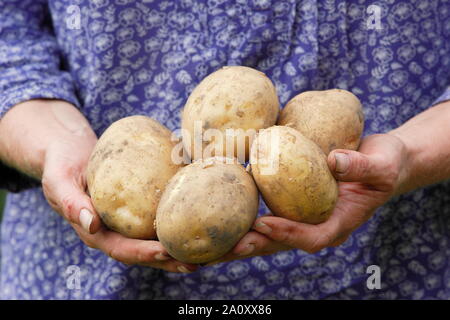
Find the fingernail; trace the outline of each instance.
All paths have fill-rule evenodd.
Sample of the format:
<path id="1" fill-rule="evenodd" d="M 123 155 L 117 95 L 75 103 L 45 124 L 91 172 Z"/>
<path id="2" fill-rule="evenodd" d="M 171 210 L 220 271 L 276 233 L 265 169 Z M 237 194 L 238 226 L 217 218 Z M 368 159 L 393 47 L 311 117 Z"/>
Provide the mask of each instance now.
<path id="1" fill-rule="evenodd" d="M 184 273 L 191 273 L 191 271 L 184 266 L 183 265 L 179 265 L 177 268 L 178 271 Z"/>
<path id="2" fill-rule="evenodd" d="M 272 232 L 272 229 L 268 226 L 262 222 L 258 222 L 255 226 L 254 229 L 259 232 L 264 234 L 268 234 Z"/>
<path id="3" fill-rule="evenodd" d="M 79 219 L 82 227 L 86 232 L 90 232 L 90 226 L 92 222 L 93 218 L 93 216 L 90 212 L 90 211 L 84 208 L 80 210 Z"/>
<path id="4" fill-rule="evenodd" d="M 237 253 L 238 256 L 245 256 L 249 255 L 254 251 L 255 247 L 255 245 L 251 243 L 247 245 L 242 251 Z"/>
<path id="5" fill-rule="evenodd" d="M 163 253 L 160 252 L 158 253 L 154 256 L 155 260 L 162 261 L 166 261 L 170 259 L 171 259 L 171 257 Z"/>
<path id="6" fill-rule="evenodd" d="M 338 173 L 344 173 L 348 170 L 349 164 L 349 158 L 347 154 L 341 153 L 336 153 L 335 156 L 336 165 L 335 170 Z"/>

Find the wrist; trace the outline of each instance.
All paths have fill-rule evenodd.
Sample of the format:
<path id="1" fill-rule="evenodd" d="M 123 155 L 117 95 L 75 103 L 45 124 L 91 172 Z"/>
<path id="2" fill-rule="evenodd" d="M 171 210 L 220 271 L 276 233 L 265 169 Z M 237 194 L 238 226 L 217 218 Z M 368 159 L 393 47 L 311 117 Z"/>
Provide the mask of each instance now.
<path id="1" fill-rule="evenodd" d="M 19 103 L 6 113 L 0 123 L 0 158 L 7 164 L 36 179 L 41 179 L 46 162 L 47 155 L 50 150 L 55 150 L 55 145 L 59 145 L 63 149 L 69 149 L 67 154 L 71 154 L 76 150 L 81 153 L 95 143 L 96 137 L 85 118 L 76 107 L 67 102 L 59 100 L 47 100 L 37 99 Z"/>
<path id="2" fill-rule="evenodd" d="M 32 106 L 29 101 L 25 101 L 16 105 L 7 112 L 0 121 L 0 159 L 8 166 L 17 170 L 26 175 L 39 180 L 42 176 L 42 172 L 45 156 L 45 143 L 39 134 L 33 129 L 33 125 L 39 121 L 39 111 Z"/>
<path id="3" fill-rule="evenodd" d="M 401 130 L 398 128 L 386 133 L 389 135 L 396 138 L 398 142 L 399 161 L 398 172 L 397 180 L 395 185 L 393 195 L 399 195 L 405 193 L 411 190 L 410 181 L 411 174 L 413 166 L 412 161 L 414 158 L 412 155 L 413 151 L 408 141 L 402 134 Z"/>

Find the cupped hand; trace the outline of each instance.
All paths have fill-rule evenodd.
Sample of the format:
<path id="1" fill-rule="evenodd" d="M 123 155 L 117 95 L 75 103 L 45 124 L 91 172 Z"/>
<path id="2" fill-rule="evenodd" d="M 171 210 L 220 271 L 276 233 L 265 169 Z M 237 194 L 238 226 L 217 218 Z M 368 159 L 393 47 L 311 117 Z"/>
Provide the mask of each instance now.
<path id="1" fill-rule="evenodd" d="M 339 190 L 339 197 L 333 212 L 326 222 L 316 225 L 305 224 L 270 215 L 263 216 L 256 220 L 251 231 L 245 235 L 235 247 L 225 256 L 210 264 L 253 256 L 273 254 L 278 251 L 296 248 L 311 253 L 317 252 L 327 247 L 337 246 L 345 242 L 351 233 L 369 219 L 377 208 L 387 202 L 396 192 L 402 180 L 407 174 L 407 154 L 405 146 L 399 138 L 390 134 L 378 134 L 364 138 L 358 151 L 345 150 L 341 149 L 333 150 L 328 156 L 328 166 L 338 182 Z"/>
<path id="2" fill-rule="evenodd" d="M 126 264 L 137 264 L 162 269 L 173 272 L 190 272 L 195 270 L 197 266 L 180 262 L 172 258 L 158 241 L 140 240 L 127 238 L 116 232 L 110 230 L 103 225 L 93 206 L 87 191 L 85 172 L 89 158 L 97 140 L 96 136 L 90 128 L 85 128 L 75 134 L 63 134 L 55 139 L 46 149 L 42 179 L 42 183 L 44 194 L 51 207 L 69 221 L 83 242 L 90 247 L 98 249 L 114 259 Z"/>

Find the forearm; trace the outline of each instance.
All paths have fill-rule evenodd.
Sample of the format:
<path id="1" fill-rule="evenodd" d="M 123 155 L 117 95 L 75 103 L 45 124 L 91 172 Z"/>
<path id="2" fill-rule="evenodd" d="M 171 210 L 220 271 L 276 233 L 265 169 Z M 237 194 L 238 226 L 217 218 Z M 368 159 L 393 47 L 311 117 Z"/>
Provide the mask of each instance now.
<path id="1" fill-rule="evenodd" d="M 450 100 L 439 104 L 417 115 L 398 128 L 390 132 L 402 140 L 406 147 L 407 159 L 402 169 L 396 194 L 404 193 L 414 189 L 442 181 L 450 178 Z"/>
<path id="2" fill-rule="evenodd" d="M 5 115 L 0 121 L 0 159 L 8 165 L 14 167 L 28 175 L 38 179 L 41 178 L 44 164 L 46 151 L 57 141 L 68 141 L 85 136 L 88 138 L 95 135 L 90 128 L 89 124 L 85 118 L 74 106 L 67 102 L 59 100 L 31 100 L 18 104 L 5 114 Z"/>

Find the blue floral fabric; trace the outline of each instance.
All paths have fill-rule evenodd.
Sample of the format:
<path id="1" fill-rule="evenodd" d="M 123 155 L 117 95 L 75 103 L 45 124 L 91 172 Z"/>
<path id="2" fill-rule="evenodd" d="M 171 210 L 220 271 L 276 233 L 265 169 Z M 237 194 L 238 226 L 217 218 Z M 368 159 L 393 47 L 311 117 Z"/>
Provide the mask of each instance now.
<path id="1" fill-rule="evenodd" d="M 173 1 L 91 0 L 2 0 L 0 4 L 0 116 L 19 102 L 34 98 L 54 98 L 67 100 L 79 107 L 99 136 L 113 121 L 129 115 L 142 114 L 153 117 L 173 130 L 180 127 L 180 112 L 190 92 L 206 75 L 225 65 L 247 65 L 265 72 L 275 84 L 282 105 L 301 91 L 340 88 L 350 90 L 362 100 L 366 119 L 365 136 L 391 130 L 436 103 L 450 98 L 450 1 L 440 0 L 377 1 L 355 0 L 296 1 L 246 0 Z M 371 299 L 450 299 L 450 182 L 444 182 L 394 198 L 380 209 L 341 246 L 310 255 L 297 249 L 263 257 L 256 257 L 203 268 L 192 274 L 173 274 L 149 268 L 124 265 L 83 244 L 69 225 L 47 205 L 40 187 L 8 196 L 1 232 L 0 298 L 7 299 L 273 299 Z M 369 265 L 379 265 L 381 272 L 381 289 L 368 289 L 367 284 Z M 71 287 L 68 281 L 71 266 L 77 266 L 81 276 L 78 288 Z"/>

